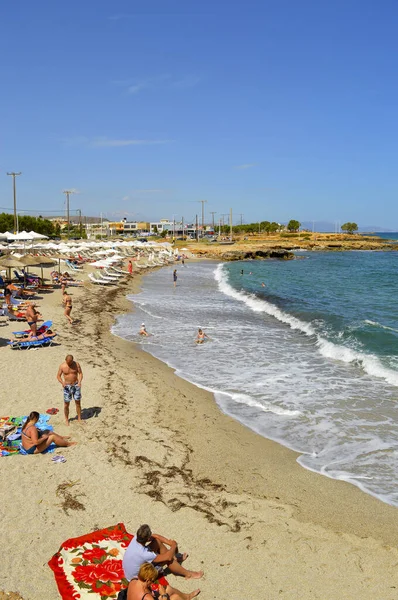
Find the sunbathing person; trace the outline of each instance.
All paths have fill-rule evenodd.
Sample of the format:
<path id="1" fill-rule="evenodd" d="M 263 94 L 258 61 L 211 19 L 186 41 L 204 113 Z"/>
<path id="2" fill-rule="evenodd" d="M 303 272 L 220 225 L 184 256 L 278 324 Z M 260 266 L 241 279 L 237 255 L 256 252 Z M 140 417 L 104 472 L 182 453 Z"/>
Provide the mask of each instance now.
<path id="1" fill-rule="evenodd" d="M 10 342 L 27 341 L 38 341 L 46 339 L 55 337 L 57 334 L 49 329 L 46 332 L 36 335 L 35 336 L 31 330 L 26 337 L 25 335 L 22 339 L 19 337 L 15 337 L 9 341 L 12 341 Z"/>
<path id="2" fill-rule="evenodd" d="M 22 428 L 22 446 L 28 454 L 37 454 L 42 452 L 48 448 L 52 442 L 53 443 L 60 447 L 69 447 L 77 444 L 77 442 L 70 442 L 68 438 L 59 435 L 54 432 L 43 432 L 37 429 L 36 424 L 41 416 L 37 411 L 32 411 L 27 418 Z"/>
<path id="3" fill-rule="evenodd" d="M 140 567 L 143 563 L 148 562 L 152 563 L 160 573 L 166 569 L 175 575 L 179 575 L 188 579 L 197 579 L 203 577 L 203 571 L 196 572 L 185 569 L 181 563 L 187 558 L 186 554 L 182 555 L 178 553 L 177 541 L 166 538 L 158 534 L 152 534 L 150 526 L 146 524 L 139 527 L 136 535 L 130 543 L 123 557 L 123 567 L 126 579 L 130 580 L 137 577 Z"/>
<path id="4" fill-rule="evenodd" d="M 159 600 L 190 600 L 197 596 L 201 591 L 198 589 L 188 594 L 180 591 L 168 585 L 165 587 L 159 583 L 159 592 L 155 591 L 152 591 L 152 584 L 156 582 L 158 578 L 158 572 L 152 564 L 148 563 L 144 563 L 140 568 L 138 573 L 138 577 L 130 581 L 127 591 L 127 600 L 149 600 L 152 598 L 159 598 Z"/>

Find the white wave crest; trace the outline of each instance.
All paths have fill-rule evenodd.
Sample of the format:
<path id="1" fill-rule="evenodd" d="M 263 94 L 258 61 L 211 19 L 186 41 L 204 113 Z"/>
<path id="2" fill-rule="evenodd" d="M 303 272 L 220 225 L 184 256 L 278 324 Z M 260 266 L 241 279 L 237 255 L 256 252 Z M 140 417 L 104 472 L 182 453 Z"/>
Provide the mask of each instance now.
<path id="1" fill-rule="evenodd" d="M 280 321 L 287 324 L 294 330 L 298 330 L 308 336 L 314 336 L 316 339 L 316 345 L 320 353 L 327 358 L 340 361 L 347 363 L 354 363 L 359 364 L 363 368 L 365 372 L 372 376 L 382 378 L 390 384 L 398 387 L 398 373 L 382 365 L 379 359 L 373 355 L 367 355 L 344 346 L 337 345 L 319 336 L 313 326 L 283 311 L 274 305 L 267 301 L 259 298 L 253 294 L 248 293 L 234 289 L 228 282 L 228 276 L 225 271 L 224 266 L 221 262 L 214 271 L 214 276 L 221 292 L 241 302 L 244 302 L 249 308 L 255 312 L 262 312 L 274 317 Z"/>
<path id="2" fill-rule="evenodd" d="M 398 329 L 392 328 L 393 327 L 386 326 L 380 323 L 369 320 L 365 320 L 364 322 L 369 325 L 383 329 L 388 330 L 395 332 L 398 332 Z"/>
<path id="3" fill-rule="evenodd" d="M 270 412 L 277 415 L 282 416 L 286 416 L 291 417 L 301 415 L 300 411 L 296 410 L 291 410 L 282 408 L 282 407 L 273 405 L 268 402 L 261 403 L 257 401 L 250 396 L 245 394 L 227 392 L 223 392 L 224 395 L 228 396 L 234 400 L 234 401 L 247 406 L 258 409 L 263 412 Z"/>

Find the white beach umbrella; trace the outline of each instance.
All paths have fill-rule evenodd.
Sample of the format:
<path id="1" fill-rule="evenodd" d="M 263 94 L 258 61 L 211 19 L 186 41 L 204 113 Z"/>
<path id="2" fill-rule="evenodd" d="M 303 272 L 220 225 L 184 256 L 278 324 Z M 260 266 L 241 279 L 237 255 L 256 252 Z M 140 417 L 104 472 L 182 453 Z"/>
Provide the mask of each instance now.
<path id="1" fill-rule="evenodd" d="M 48 239 L 48 236 L 43 235 L 33 231 L 32 229 L 29 233 L 32 237 L 32 239 Z"/>
<path id="2" fill-rule="evenodd" d="M 29 233 L 24 230 L 24 231 L 21 232 L 17 234 L 16 235 L 14 239 L 16 240 L 25 241 L 29 241 L 34 239 L 31 233 Z"/>

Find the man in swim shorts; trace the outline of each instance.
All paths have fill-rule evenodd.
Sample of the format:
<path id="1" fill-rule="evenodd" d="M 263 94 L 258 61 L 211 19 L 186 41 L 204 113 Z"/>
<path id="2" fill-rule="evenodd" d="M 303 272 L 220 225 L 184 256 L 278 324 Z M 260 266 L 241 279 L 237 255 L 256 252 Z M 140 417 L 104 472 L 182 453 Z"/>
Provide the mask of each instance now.
<path id="1" fill-rule="evenodd" d="M 29 303 L 26 312 L 25 316 L 29 326 L 30 326 L 31 330 L 33 336 L 36 336 L 37 332 L 37 323 L 41 315 L 40 313 L 36 311 L 35 306 L 33 303 Z"/>
<path id="2" fill-rule="evenodd" d="M 79 422 L 82 422 L 81 413 L 81 386 L 83 375 L 81 367 L 79 363 L 75 361 L 72 355 L 67 355 L 64 362 L 59 367 L 57 375 L 57 379 L 61 384 L 63 388 L 64 402 L 64 413 L 66 424 L 69 425 L 69 404 L 74 399 L 76 408 L 77 418 Z"/>

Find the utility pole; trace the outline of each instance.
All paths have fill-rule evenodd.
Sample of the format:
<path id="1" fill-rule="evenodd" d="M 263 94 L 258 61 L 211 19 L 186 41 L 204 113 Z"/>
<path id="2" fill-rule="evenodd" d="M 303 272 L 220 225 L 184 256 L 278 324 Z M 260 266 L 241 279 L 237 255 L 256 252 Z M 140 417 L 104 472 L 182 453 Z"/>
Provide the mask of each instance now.
<path id="1" fill-rule="evenodd" d="M 196 214 L 196 240 L 198 243 L 198 215 Z"/>
<path id="2" fill-rule="evenodd" d="M 240 214 L 240 225 L 243 225 L 243 216 L 244 216 L 241 212 Z"/>
<path id="3" fill-rule="evenodd" d="M 82 216 L 81 209 L 77 209 L 77 211 L 79 215 L 79 226 L 80 234 L 80 238 L 82 238 Z"/>
<path id="4" fill-rule="evenodd" d="M 65 190 L 62 192 L 66 195 L 67 209 L 67 237 L 69 240 L 70 234 L 70 212 L 69 207 L 70 203 L 69 202 L 69 198 L 70 194 L 72 194 L 76 192 L 73 190 Z"/>
<path id="5" fill-rule="evenodd" d="M 232 241 L 232 226 L 233 228 L 232 221 L 233 221 L 232 216 L 232 208 L 230 208 L 230 241 Z"/>
<path id="6" fill-rule="evenodd" d="M 7 176 L 8 175 L 13 177 L 13 192 L 14 212 L 14 234 L 18 233 L 17 214 L 16 193 L 16 177 L 22 174 L 21 172 L 15 173 L 17 172 L 7 172 Z"/>
<path id="7" fill-rule="evenodd" d="M 207 203 L 207 200 L 201 200 L 197 202 L 200 202 L 202 205 L 202 237 L 204 234 L 204 214 L 205 216 L 204 209 L 204 204 Z"/>
<path id="8" fill-rule="evenodd" d="M 184 241 L 184 218 L 183 215 L 181 219 L 182 229 L 182 237 Z"/>
<path id="9" fill-rule="evenodd" d="M 225 220 L 224 217 L 228 216 L 228 213 L 223 213 L 222 215 L 221 213 L 222 223 L 223 228 L 225 224 Z"/>
<path id="10" fill-rule="evenodd" d="M 217 214 L 216 211 L 210 211 L 210 213 L 212 216 L 212 226 L 214 232 L 215 226 L 215 220 L 214 215 Z"/>

